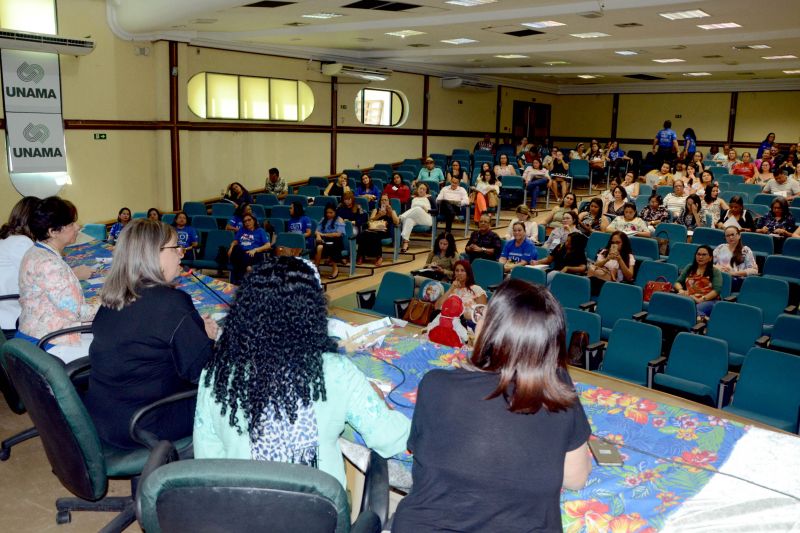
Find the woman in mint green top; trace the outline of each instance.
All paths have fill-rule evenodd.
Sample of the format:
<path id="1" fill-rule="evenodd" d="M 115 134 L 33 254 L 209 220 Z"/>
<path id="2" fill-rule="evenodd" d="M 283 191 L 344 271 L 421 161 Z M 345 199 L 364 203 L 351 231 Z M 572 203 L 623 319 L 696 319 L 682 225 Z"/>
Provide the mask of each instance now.
<path id="1" fill-rule="evenodd" d="M 364 376 L 347 357 L 336 353 L 336 345 L 327 335 L 326 302 L 317 271 L 309 261 L 293 257 L 276 257 L 256 266 L 244 279 L 227 319 L 216 350 L 200 377 L 194 428 L 194 452 L 196 458 L 233 458 L 289 462 L 318 467 L 345 484 L 344 466 L 338 440 L 347 423 L 362 436 L 366 444 L 386 458 L 405 450 L 411 422 L 401 413 L 389 409 Z"/>

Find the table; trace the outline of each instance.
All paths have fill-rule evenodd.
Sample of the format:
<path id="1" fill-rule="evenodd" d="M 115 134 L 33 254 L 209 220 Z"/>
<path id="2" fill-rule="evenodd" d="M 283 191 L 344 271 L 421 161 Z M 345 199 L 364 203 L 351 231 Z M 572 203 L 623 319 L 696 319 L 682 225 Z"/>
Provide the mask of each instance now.
<path id="1" fill-rule="evenodd" d="M 177 287 L 190 295 L 195 306 L 200 314 L 214 315 L 216 313 L 226 313 L 235 293 L 236 286 L 221 280 L 215 279 L 202 274 L 190 271 L 183 271 L 176 281 Z M 108 274 L 110 263 L 102 261 L 112 258 L 113 244 L 101 241 L 92 241 L 87 243 L 68 247 L 65 254 L 65 260 L 72 267 L 80 265 L 88 265 L 98 270 L 89 281 L 80 281 L 84 291 L 84 296 L 87 301 L 96 300 L 104 277 Z"/>
<path id="2" fill-rule="evenodd" d="M 800 527 L 800 455 L 800 438 L 767 429 L 754 422 L 669 395 L 575 368 L 569 368 L 594 434 L 618 443 L 626 464 L 621 467 L 595 467 L 584 490 L 562 492 L 562 523 L 565 531 L 572 533 L 583 531 L 684 531 L 690 527 L 700 531 L 782 531 Z M 369 377 L 392 383 L 395 388 L 388 399 L 401 412 L 412 417 L 418 383 L 428 369 L 457 367 L 469 352 L 430 343 L 419 336 L 419 329 L 406 329 L 387 336 L 382 347 L 349 355 L 357 366 Z M 333 309 L 334 316 L 353 321 L 363 320 L 358 313 Z M 396 468 L 410 470 L 411 459 L 407 454 L 396 457 Z"/>

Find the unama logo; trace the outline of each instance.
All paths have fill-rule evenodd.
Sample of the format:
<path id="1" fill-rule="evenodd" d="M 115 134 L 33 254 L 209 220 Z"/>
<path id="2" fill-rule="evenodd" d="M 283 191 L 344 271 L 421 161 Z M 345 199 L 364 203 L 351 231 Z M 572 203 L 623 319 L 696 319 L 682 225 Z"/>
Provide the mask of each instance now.
<path id="1" fill-rule="evenodd" d="M 19 86 L 9 86 L 5 87 L 6 95 L 10 97 L 33 98 L 56 99 L 57 97 L 53 88 L 39 88 Z M 43 67 L 39 64 L 23 62 L 19 66 L 16 71 L 18 77 L 22 82 L 38 84 L 44 78 L 45 72 Z"/>
<path id="2" fill-rule="evenodd" d="M 16 72 L 20 80 L 26 83 L 33 82 L 38 84 L 44 77 L 44 70 L 42 66 L 37 64 L 31 64 L 24 62 L 19 65 Z"/>
<path id="3" fill-rule="evenodd" d="M 59 147 L 14 147 L 12 150 L 14 156 L 18 158 L 36 158 L 59 157 L 63 157 L 63 154 Z M 23 129 L 23 137 L 32 144 L 38 142 L 43 144 L 50 136 L 50 132 L 46 125 L 30 123 Z"/>
<path id="4" fill-rule="evenodd" d="M 50 135 L 49 129 L 45 125 L 29 123 L 23 130 L 23 137 L 30 142 L 37 142 L 44 143 Z"/>

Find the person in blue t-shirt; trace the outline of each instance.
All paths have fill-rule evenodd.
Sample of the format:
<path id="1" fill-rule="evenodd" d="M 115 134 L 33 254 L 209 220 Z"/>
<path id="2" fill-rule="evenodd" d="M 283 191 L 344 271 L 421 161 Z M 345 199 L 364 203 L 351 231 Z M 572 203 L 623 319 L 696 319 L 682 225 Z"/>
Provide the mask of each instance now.
<path id="1" fill-rule="evenodd" d="M 775 132 L 770 132 L 762 142 L 759 147 L 757 153 L 756 159 L 761 159 L 763 154 L 765 150 L 769 150 L 773 146 L 775 138 Z"/>
<path id="2" fill-rule="evenodd" d="M 264 229 L 259 227 L 256 219 L 251 213 L 243 214 L 242 223 L 242 228 L 238 230 L 228 252 L 232 267 L 231 278 L 231 283 L 238 285 L 250 267 L 254 264 L 263 260 L 265 252 L 271 250 L 271 243 Z"/>
<path id="3" fill-rule="evenodd" d="M 692 161 L 694 154 L 697 150 L 697 145 L 696 134 L 692 128 L 686 128 L 684 132 L 683 131 L 684 145 L 683 152 L 681 157 L 687 165 Z"/>
<path id="4" fill-rule="evenodd" d="M 679 150 L 677 135 L 671 128 L 672 124 L 670 120 L 666 120 L 663 125 L 663 129 L 659 130 L 654 139 L 652 150 L 656 157 L 657 166 L 660 167 L 663 162 L 672 162 L 674 156 Z"/>
<path id="5" fill-rule="evenodd" d="M 242 203 L 236 210 L 233 217 L 227 222 L 225 229 L 229 231 L 238 232 L 242 227 L 242 221 L 245 214 L 252 214 L 252 209 L 249 203 Z"/>
<path id="6" fill-rule="evenodd" d="M 113 224 L 109 232 L 108 241 L 114 242 L 118 239 L 121 232 L 124 228 L 131 220 L 131 213 L 130 208 L 124 207 L 119 210 L 118 215 L 117 222 Z"/>
<path id="7" fill-rule="evenodd" d="M 188 225 L 188 216 L 184 211 L 180 211 L 176 214 L 172 225 L 175 229 L 177 234 L 177 245 L 184 249 L 185 251 L 190 252 L 190 256 L 194 254 L 194 250 L 199 246 L 199 239 L 196 230 Z"/>
<path id="8" fill-rule="evenodd" d="M 301 233 L 306 239 L 306 250 L 312 250 L 315 246 L 315 241 L 311 231 L 312 223 L 309 217 L 304 214 L 304 209 L 302 203 L 297 200 L 290 205 L 290 219 L 287 224 L 287 231 L 291 233 Z"/>
<path id="9" fill-rule="evenodd" d="M 503 248 L 499 262 L 504 265 L 504 270 L 508 271 L 515 267 L 529 264 L 539 258 L 535 246 L 530 240 L 526 238 L 526 232 L 524 224 L 520 222 L 513 223 L 512 232 L 514 240 L 507 242 Z"/>

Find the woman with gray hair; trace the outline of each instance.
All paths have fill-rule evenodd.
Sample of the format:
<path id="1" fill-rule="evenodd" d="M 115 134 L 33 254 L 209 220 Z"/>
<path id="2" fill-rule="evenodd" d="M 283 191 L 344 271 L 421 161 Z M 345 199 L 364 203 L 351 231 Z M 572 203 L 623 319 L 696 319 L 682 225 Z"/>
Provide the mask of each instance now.
<path id="1" fill-rule="evenodd" d="M 96 424 L 99 435 L 107 443 L 122 448 L 139 447 L 129 436 L 128 425 L 131 417 L 137 409 L 175 393 L 195 388 L 202 370 L 211 355 L 218 328 L 214 321 L 197 313 L 188 294 L 173 287 L 172 283 L 181 271 L 180 262 L 184 252 L 177 244 L 175 229 L 165 223 L 146 219 L 136 219 L 122 233 L 115 250 L 111 270 L 100 293 L 101 305 L 93 323 L 93 340 L 89 353 L 92 369 L 88 392 L 85 403 Z M 191 435 L 194 412 L 194 402 L 184 401 L 159 410 L 144 423 L 144 427 L 163 439 L 174 440 Z"/>

